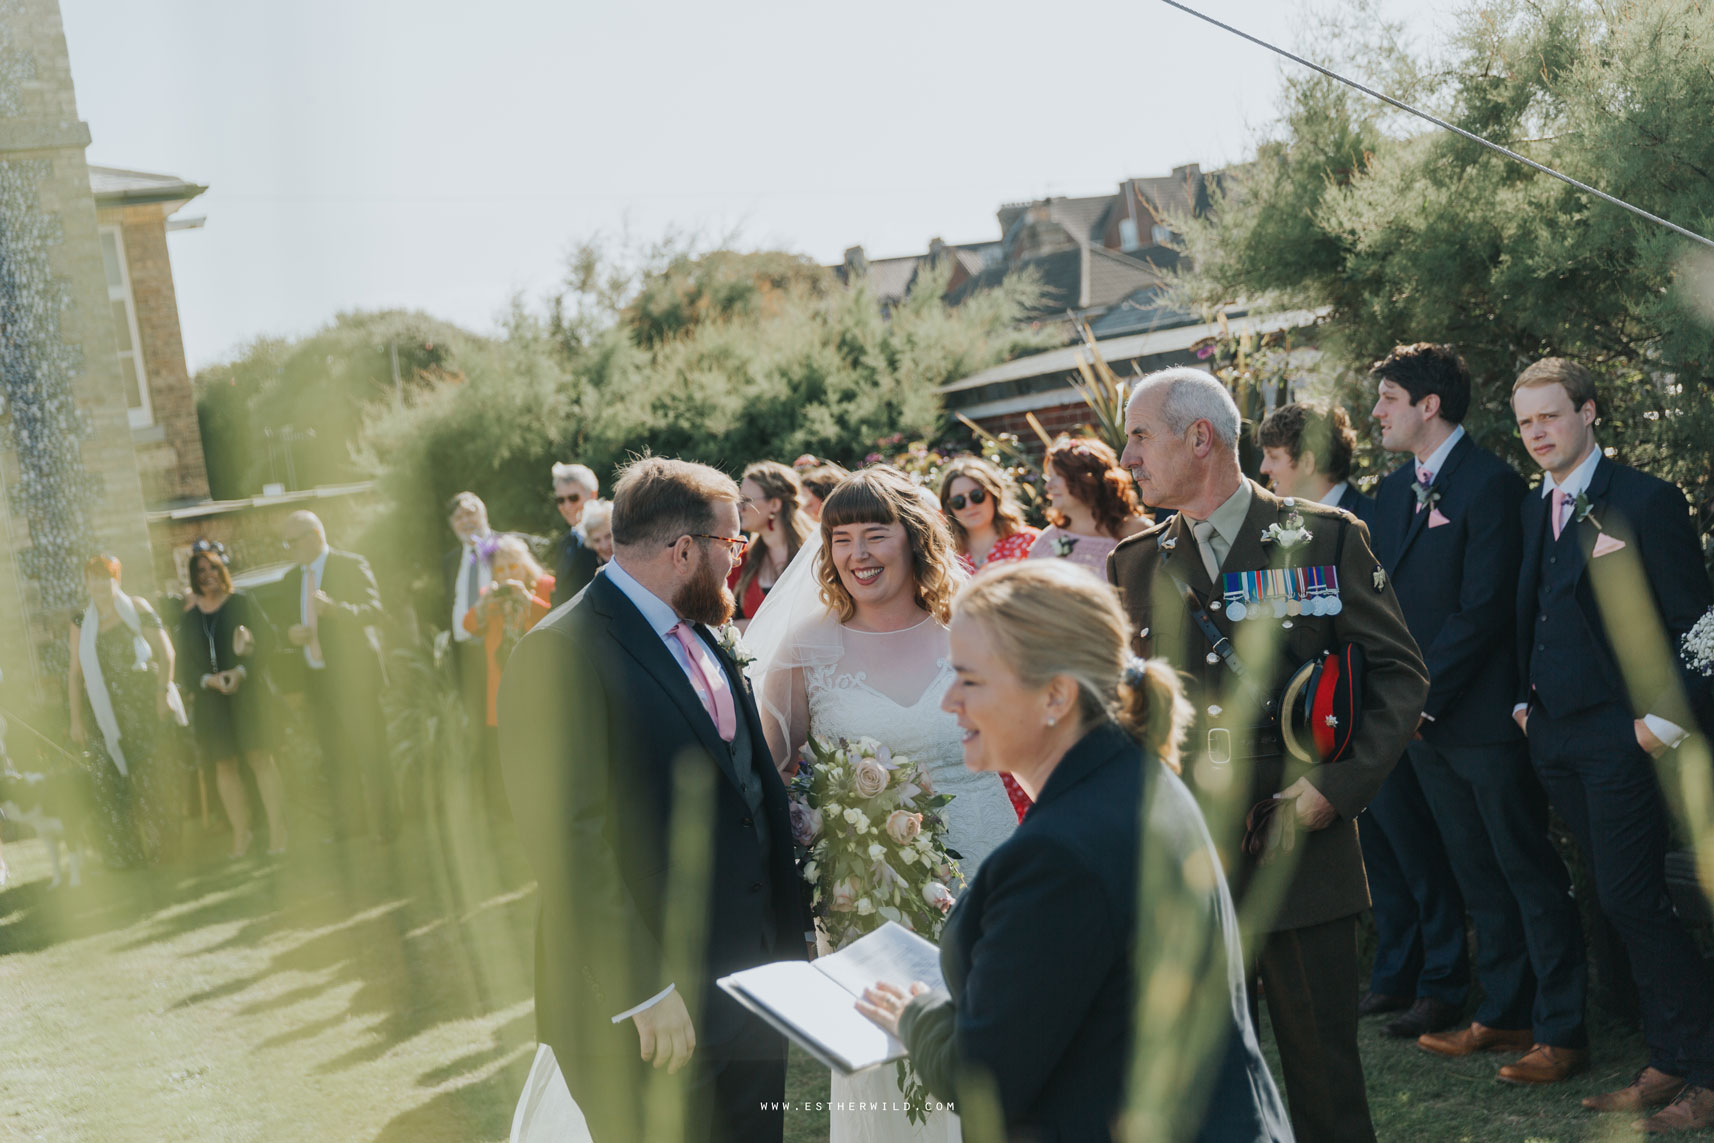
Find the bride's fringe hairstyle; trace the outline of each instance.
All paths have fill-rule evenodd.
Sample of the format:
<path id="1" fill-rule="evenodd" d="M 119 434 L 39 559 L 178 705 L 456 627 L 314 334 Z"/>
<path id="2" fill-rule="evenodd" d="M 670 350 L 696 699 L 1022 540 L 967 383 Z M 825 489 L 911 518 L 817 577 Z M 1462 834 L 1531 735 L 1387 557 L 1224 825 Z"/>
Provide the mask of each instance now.
<path id="1" fill-rule="evenodd" d="M 852 620 L 857 605 L 840 580 L 832 556 L 832 531 L 837 527 L 858 524 L 903 524 L 911 550 L 916 603 L 943 624 L 950 621 L 952 598 L 958 585 L 955 549 L 937 503 L 899 470 L 882 464 L 864 469 L 843 480 L 824 501 L 820 523 L 823 542 L 816 569 L 823 600 L 838 616 L 841 623 Z"/>
<path id="2" fill-rule="evenodd" d="M 1081 724 L 1087 729 L 1112 719 L 1177 773 L 1180 748 L 1195 714 L 1174 671 L 1163 659 L 1134 659 L 1129 648 L 1129 622 L 1114 590 L 1082 568 L 1060 561 L 1032 560 L 1001 565 L 972 580 L 954 599 L 954 613 L 981 624 L 1010 668 L 1027 686 L 1040 687 L 1062 674 L 1078 684 Z"/>

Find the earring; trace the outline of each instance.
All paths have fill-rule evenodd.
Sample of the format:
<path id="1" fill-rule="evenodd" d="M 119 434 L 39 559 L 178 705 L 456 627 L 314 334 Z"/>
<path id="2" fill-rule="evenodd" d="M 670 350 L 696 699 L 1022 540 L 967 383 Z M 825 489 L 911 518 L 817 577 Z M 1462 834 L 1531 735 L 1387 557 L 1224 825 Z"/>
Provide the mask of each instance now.
<path id="1" fill-rule="evenodd" d="M 1056 726 L 1058 721 L 1057 716 L 1048 719 L 1047 726 L 1051 728 Z"/>

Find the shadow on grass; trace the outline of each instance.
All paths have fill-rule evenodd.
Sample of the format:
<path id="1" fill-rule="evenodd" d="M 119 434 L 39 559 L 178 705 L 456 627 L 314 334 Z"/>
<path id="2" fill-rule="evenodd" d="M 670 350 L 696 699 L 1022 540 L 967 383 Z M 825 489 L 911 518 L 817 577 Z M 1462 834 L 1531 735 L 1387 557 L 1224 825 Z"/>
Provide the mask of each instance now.
<path id="1" fill-rule="evenodd" d="M 534 1049 L 532 1044 L 502 1055 L 510 1057 L 507 1063 L 480 1079 L 440 1093 L 396 1115 L 373 1138 L 373 1143 L 482 1143 L 507 1139 L 513 1109 L 530 1067 Z"/>

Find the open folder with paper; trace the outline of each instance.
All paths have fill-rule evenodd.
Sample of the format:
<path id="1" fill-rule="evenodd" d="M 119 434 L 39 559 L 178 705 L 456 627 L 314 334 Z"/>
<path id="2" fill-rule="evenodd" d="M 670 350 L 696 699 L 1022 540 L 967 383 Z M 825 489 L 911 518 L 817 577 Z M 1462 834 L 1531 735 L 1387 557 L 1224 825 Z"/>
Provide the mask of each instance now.
<path id="1" fill-rule="evenodd" d="M 913 981 L 922 981 L 937 990 L 944 990 L 937 946 L 892 921 L 834 954 L 811 961 L 781 961 L 719 978 L 720 987 L 832 1069 L 846 1076 L 906 1056 L 903 1045 L 858 1013 L 853 1005 L 865 989 L 882 980 L 907 991 Z"/>

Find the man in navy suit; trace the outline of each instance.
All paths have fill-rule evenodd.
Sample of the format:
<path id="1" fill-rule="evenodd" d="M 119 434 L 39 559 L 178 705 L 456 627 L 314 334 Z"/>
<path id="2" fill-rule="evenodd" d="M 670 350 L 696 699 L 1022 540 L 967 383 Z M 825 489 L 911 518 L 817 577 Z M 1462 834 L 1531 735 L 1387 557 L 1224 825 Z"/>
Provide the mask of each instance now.
<path id="1" fill-rule="evenodd" d="M 805 953 L 804 931 L 785 788 L 773 764 L 748 684 L 708 629 L 730 620 L 734 601 L 724 582 L 745 542 L 738 523 L 739 488 L 730 478 L 704 465 L 644 456 L 619 477 L 612 513 L 615 557 L 570 604 L 556 609 L 521 640 L 508 662 L 499 691 L 499 721 L 506 786 L 519 834 L 538 881 L 537 1023 L 598 1143 L 766 1143 L 783 1137 L 785 1041 L 716 986 L 719 976 Z"/>
<path id="2" fill-rule="evenodd" d="M 1463 899 L 1419 774 L 1419 740 L 1413 740 L 1359 824 L 1374 905 L 1377 946 L 1364 1015 L 1407 1009 L 1382 1029 L 1394 1038 L 1415 1038 L 1452 1027 L 1460 1018 L 1470 982 Z M 1375 553 L 1391 576 L 1408 624 L 1430 668 L 1431 693 L 1455 694 L 1443 680 L 1450 663 L 1429 659 L 1429 640 L 1443 615 L 1424 623 L 1421 580 L 1440 574 L 1439 567 L 1400 579 L 1399 565 L 1407 534 L 1444 518 L 1441 512 L 1418 511 L 1408 488 L 1425 466 L 1440 468 L 1464 437 L 1460 424 L 1469 403 L 1469 376 L 1455 353 L 1440 346 L 1401 346 L 1371 370 L 1379 389 L 1373 415 L 1382 431 L 1382 447 L 1395 452 L 1414 452 L 1418 459 L 1383 480 L 1368 519 Z M 1456 679 L 1458 690 L 1469 680 Z"/>
<path id="3" fill-rule="evenodd" d="M 1633 1112 L 1660 1109 L 1642 1125 L 1649 1134 L 1714 1128 L 1714 976 L 1671 906 L 1664 873 L 1670 822 L 1655 767 L 1697 729 L 1707 732 L 1714 701 L 1707 679 L 1689 670 L 1678 651 L 1681 639 L 1714 601 L 1687 501 L 1678 487 L 1604 457 L 1596 439 L 1597 395 L 1593 374 L 1575 362 L 1549 357 L 1527 368 L 1513 385 L 1512 404 L 1524 445 L 1545 473 L 1540 492 L 1526 496 L 1521 515 L 1523 553 L 1516 597 L 1519 668 L 1514 715 L 1555 808 L 1571 829 L 1592 868 L 1599 903 L 1626 945 L 1641 1004 L 1649 1062 L 1628 1087 L 1583 1100 L 1590 1109 Z"/>
<path id="4" fill-rule="evenodd" d="M 1517 519 L 1525 484 L 1505 462 L 1477 445 L 1460 424 L 1468 407 L 1472 380 L 1461 358 L 1451 346 L 1422 344 L 1399 347 L 1372 371 L 1380 381 L 1376 412 L 1386 446 L 1414 456 L 1382 481 L 1371 526 L 1377 553 L 1391 575 L 1408 623 L 1429 665 L 1431 686 L 1419 735 L 1398 768 L 1416 779 L 1437 828 L 1432 859 L 1437 870 L 1447 862 L 1474 922 L 1483 1000 L 1468 1028 L 1424 1028 L 1418 1043 L 1431 1052 L 1458 1057 L 1482 1050 L 1528 1051 L 1538 1043 L 1551 1046 L 1568 1071 L 1580 1066 L 1588 1043 L 1584 1023 L 1585 977 L 1579 922 L 1566 869 L 1549 841 L 1547 801 L 1509 712 L 1508 690 L 1516 672 L 1512 628 L 1520 546 Z M 1462 911 L 1451 917 L 1456 952 L 1465 953 Z M 1540 1080 L 1563 1078 L 1557 1071 L 1526 1068 L 1521 1075 Z M 1502 1069 L 1502 1078 L 1513 1079 L 1522 1063 Z"/>
<path id="5" fill-rule="evenodd" d="M 1390 776 L 1358 825 L 1378 938 L 1368 993 L 1359 1004 L 1360 1014 L 1371 1015 L 1409 1009 L 1385 1027 L 1392 1036 L 1417 1036 L 1449 1025 L 1464 997 L 1469 973 L 1464 949 L 1462 909 L 1442 845 L 1407 759 L 1402 765 L 1406 772 Z M 1344 509 L 1373 527 L 1374 500 L 1359 493 L 1348 480 L 1357 437 L 1344 410 L 1336 406 L 1324 412 L 1299 402 L 1277 408 L 1260 426 L 1256 438 L 1264 456 L 1260 468 L 1279 494 L 1314 500 Z M 1391 840 L 1380 831 L 1383 819 L 1392 823 Z M 1411 858 L 1409 870 L 1401 861 L 1401 853 Z"/>
<path id="6" fill-rule="evenodd" d="M 1276 408 L 1257 429 L 1257 442 L 1263 453 L 1260 472 L 1269 478 L 1274 492 L 1280 496 L 1314 501 L 1344 510 L 1366 522 L 1374 501 L 1357 490 L 1350 480 L 1356 437 L 1345 409 L 1335 406 L 1323 411 L 1298 401 Z"/>

